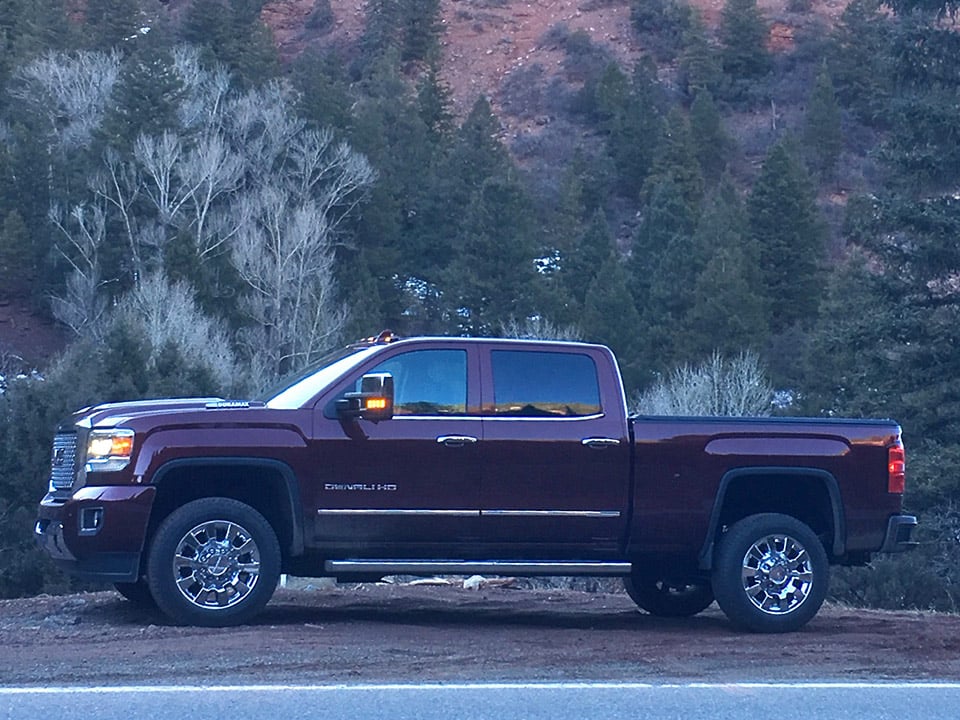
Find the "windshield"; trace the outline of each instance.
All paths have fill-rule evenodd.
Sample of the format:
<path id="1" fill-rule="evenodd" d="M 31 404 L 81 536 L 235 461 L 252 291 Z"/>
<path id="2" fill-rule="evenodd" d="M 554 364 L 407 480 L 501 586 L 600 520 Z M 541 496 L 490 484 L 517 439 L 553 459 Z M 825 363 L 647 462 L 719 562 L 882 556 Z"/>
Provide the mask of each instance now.
<path id="1" fill-rule="evenodd" d="M 340 349 L 322 358 L 311 366 L 283 379 L 262 398 L 267 407 L 275 409 L 296 409 L 301 407 L 309 400 L 341 376 L 373 354 L 382 346 L 368 346 L 363 348 L 350 347 Z"/>

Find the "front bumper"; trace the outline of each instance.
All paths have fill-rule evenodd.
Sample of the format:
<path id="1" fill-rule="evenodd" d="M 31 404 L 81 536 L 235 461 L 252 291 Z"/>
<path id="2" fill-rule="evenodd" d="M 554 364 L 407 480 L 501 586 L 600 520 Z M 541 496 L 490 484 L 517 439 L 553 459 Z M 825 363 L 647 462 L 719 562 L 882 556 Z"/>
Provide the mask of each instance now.
<path id="1" fill-rule="evenodd" d="M 878 552 L 887 553 L 903 552 L 914 547 L 919 544 L 911 539 L 913 531 L 918 524 L 915 516 L 909 515 L 892 515 L 888 521 L 888 526 L 883 545 Z"/>
<path id="2" fill-rule="evenodd" d="M 66 500 L 49 495 L 40 503 L 34 534 L 38 543 L 66 573 L 87 579 L 111 582 L 135 582 L 140 574 L 140 562 L 155 492 L 153 487 L 102 486 L 83 488 Z"/>

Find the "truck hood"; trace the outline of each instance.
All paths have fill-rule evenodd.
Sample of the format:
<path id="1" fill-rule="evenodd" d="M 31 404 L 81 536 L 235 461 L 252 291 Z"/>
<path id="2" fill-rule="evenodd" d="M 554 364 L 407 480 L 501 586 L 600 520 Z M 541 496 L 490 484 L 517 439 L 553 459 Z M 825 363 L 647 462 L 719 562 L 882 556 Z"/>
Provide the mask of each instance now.
<path id="1" fill-rule="evenodd" d="M 263 406 L 261 402 L 226 400 L 216 397 L 190 398 L 147 400 L 104 404 L 85 408 L 78 411 L 71 417 L 71 423 L 89 428 L 95 427 L 102 428 L 114 427 L 125 424 L 138 417 L 192 413 L 205 410 L 243 409 Z"/>

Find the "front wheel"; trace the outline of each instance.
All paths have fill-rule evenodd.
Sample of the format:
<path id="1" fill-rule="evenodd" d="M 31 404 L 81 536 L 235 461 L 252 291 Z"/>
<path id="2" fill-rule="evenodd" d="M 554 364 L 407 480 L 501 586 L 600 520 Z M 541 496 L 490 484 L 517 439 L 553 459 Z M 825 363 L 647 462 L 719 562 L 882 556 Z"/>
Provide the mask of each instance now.
<path id="1" fill-rule="evenodd" d="M 817 535 L 805 524 L 788 515 L 766 513 L 747 517 L 731 526 L 720 539 L 713 569 L 712 583 L 718 605 L 735 625 L 751 631 L 773 633 L 795 631 L 812 619 L 822 605 L 827 592 L 829 565 L 825 550 Z"/>
<path id="2" fill-rule="evenodd" d="M 714 594 L 710 584 L 703 580 L 695 579 L 679 580 L 661 579 L 651 575 L 636 573 L 624 578 L 624 586 L 628 595 L 638 606 L 652 615 L 660 617 L 688 617 L 698 614 L 709 606 L 714 601 Z"/>
<path id="3" fill-rule="evenodd" d="M 174 511 L 160 525 L 153 539 L 147 562 L 147 575 L 151 591 L 161 611 L 178 623 L 214 627 L 234 625 L 246 622 L 264 607 L 275 590 L 280 572 L 280 550 L 275 532 L 265 518 L 252 507 L 233 499 L 214 497 L 193 501 Z"/>

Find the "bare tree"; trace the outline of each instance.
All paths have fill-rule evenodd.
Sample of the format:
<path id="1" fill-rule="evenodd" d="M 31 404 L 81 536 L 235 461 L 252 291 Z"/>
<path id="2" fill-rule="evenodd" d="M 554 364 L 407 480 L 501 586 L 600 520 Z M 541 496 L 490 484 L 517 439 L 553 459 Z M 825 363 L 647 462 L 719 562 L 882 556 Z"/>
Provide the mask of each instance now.
<path id="1" fill-rule="evenodd" d="M 706 361 L 696 367 L 685 365 L 677 369 L 667 378 L 636 397 L 631 404 L 632 411 L 647 415 L 740 416 L 767 416 L 771 414 L 774 392 L 757 355 L 747 350 L 731 360 L 726 359 L 717 351 Z"/>
<path id="2" fill-rule="evenodd" d="M 99 337 L 107 308 L 107 302 L 100 291 L 102 285 L 99 253 L 106 234 L 106 216 L 101 207 L 80 205 L 73 208 L 67 218 L 59 207 L 52 208 L 49 214 L 50 220 L 60 231 L 67 244 L 58 246 L 58 251 L 72 268 L 67 277 L 66 294 L 52 298 L 52 308 L 54 316 L 77 334 L 86 333 Z"/>
<path id="3" fill-rule="evenodd" d="M 50 52 L 17 70 L 10 91 L 11 95 L 22 102 L 36 116 L 45 120 L 44 131 L 51 140 L 51 145 L 58 145 L 62 150 L 86 147 L 90 143 L 93 133 L 100 124 L 106 105 L 120 72 L 120 58 L 116 53 L 84 52 L 73 53 Z"/>
<path id="4" fill-rule="evenodd" d="M 191 288 L 184 282 L 170 283 L 162 272 L 158 272 L 143 279 L 121 302 L 119 316 L 143 329 L 151 347 L 150 364 L 155 363 L 160 352 L 170 344 L 174 345 L 186 361 L 194 365 L 208 368 L 221 387 L 228 388 L 237 385 L 238 365 L 225 324 L 206 315 L 195 302 Z"/>
<path id="5" fill-rule="evenodd" d="M 561 326 L 539 315 L 535 315 L 519 321 L 515 318 L 511 318 L 508 322 L 501 326 L 501 332 L 504 337 L 524 339 L 557 340 L 578 341 L 583 340 L 583 335 L 580 329 L 576 325 Z"/>
<path id="6" fill-rule="evenodd" d="M 275 188 L 263 188 L 258 195 L 245 198 L 245 215 L 252 220 L 243 226 L 232 245 L 232 263 L 251 291 L 243 300 L 242 307 L 255 324 L 244 336 L 249 353 L 261 376 L 267 381 L 289 368 L 306 364 L 339 335 L 347 319 L 346 307 L 337 303 L 332 235 L 325 216 L 315 203 L 308 202 L 300 206 L 293 205 L 289 195 Z"/>

